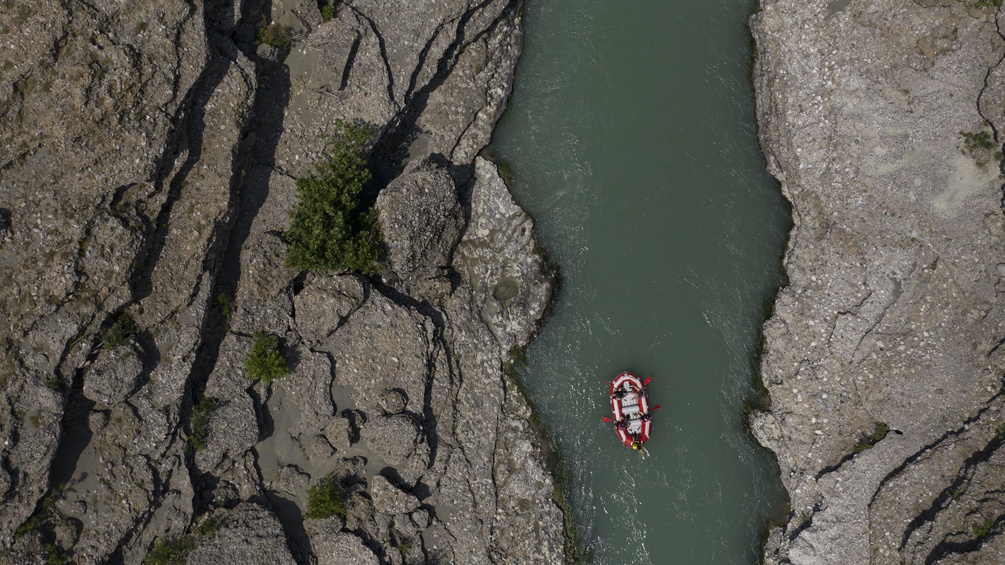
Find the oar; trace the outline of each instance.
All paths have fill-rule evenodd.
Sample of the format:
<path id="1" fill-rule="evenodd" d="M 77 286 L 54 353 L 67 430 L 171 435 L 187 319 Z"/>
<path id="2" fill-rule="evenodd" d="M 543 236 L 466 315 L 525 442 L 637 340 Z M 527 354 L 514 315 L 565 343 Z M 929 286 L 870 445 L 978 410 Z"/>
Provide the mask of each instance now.
<path id="1" fill-rule="evenodd" d="M 648 410 L 651 412 L 657 410 L 660 408 L 660 405 L 655 405 Z"/>
<path id="2" fill-rule="evenodd" d="M 648 377 L 645 381 L 644 380 L 643 387 L 648 386 L 652 379 L 652 377 Z"/>
<path id="3" fill-rule="evenodd" d="M 613 422 L 610 418 L 606 417 L 601 417 L 602 421 L 607 423 L 611 423 Z"/>

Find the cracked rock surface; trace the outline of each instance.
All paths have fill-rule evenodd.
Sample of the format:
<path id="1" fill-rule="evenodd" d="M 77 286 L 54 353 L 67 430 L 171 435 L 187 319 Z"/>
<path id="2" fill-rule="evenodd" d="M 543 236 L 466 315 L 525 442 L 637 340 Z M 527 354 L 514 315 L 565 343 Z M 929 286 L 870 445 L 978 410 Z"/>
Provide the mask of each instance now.
<path id="1" fill-rule="evenodd" d="M 141 563 L 151 551 L 170 549 L 192 563 L 320 563 L 556 563 L 565 560 L 563 521 L 525 399 L 504 371 L 513 349 L 529 341 L 551 295 L 552 275 L 535 249 L 532 222 L 512 200 L 493 163 L 479 157 L 506 102 L 522 41 L 519 0 L 451 0 L 433 3 L 355 0 L 327 5 L 300 0 L 127 3 L 66 1 L 12 2 L 0 12 L 0 129 L 0 283 L 0 562 Z M 365 124 L 375 135 L 366 157 L 375 179 L 367 189 L 382 218 L 386 244 L 378 276 L 294 271 L 285 265 L 285 231 L 298 177 L 312 173 L 339 120 Z M 260 333 L 273 336 L 290 372 L 269 384 L 247 379 L 245 362 Z M 341 487 L 343 511 L 329 518 L 307 517 L 308 491 L 329 479 Z M 283 27 L 290 44 L 256 45 L 256 29 L 268 21 Z"/>
<path id="2" fill-rule="evenodd" d="M 784 263 L 790 281 L 777 297 L 773 314 L 766 324 L 761 374 L 771 397 L 770 409 L 753 414 L 750 425 L 759 441 L 776 453 L 791 505 L 787 523 L 772 529 L 763 555 L 767 563 L 997 563 L 1005 560 L 1005 510 L 1002 506 L 1003 374 L 1005 225 L 1002 204 L 1003 59 L 1005 14 L 991 3 L 955 0 L 798 2 L 790 0 L 765 0 L 750 22 L 758 49 L 754 73 L 761 144 L 769 167 L 792 205 L 794 225 Z"/>

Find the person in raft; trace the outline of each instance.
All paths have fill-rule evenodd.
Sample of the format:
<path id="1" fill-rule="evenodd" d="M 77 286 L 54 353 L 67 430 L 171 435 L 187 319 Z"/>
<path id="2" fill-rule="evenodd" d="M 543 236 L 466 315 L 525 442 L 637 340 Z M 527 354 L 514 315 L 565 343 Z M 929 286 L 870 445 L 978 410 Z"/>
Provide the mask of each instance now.
<path id="1" fill-rule="evenodd" d="M 628 424 L 628 418 L 626 414 L 622 414 L 621 418 L 615 422 L 615 427 L 618 429 L 625 429 Z"/>
<path id="2" fill-rule="evenodd" d="M 637 439 L 632 442 L 631 447 L 634 450 L 639 450 L 641 447 L 641 442 Z"/>
<path id="3" fill-rule="evenodd" d="M 612 400 L 613 399 L 620 399 L 624 397 L 627 393 L 629 391 L 626 391 L 624 387 L 620 387 L 614 391 L 611 395 Z"/>

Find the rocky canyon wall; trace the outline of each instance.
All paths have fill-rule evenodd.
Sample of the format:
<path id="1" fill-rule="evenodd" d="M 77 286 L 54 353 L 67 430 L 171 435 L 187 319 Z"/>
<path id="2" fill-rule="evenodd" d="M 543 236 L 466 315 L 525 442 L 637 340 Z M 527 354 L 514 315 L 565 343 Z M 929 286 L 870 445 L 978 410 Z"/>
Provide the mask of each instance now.
<path id="1" fill-rule="evenodd" d="M 766 328 L 761 373 L 771 396 L 771 408 L 750 420 L 757 439 L 776 453 L 792 506 L 787 523 L 771 530 L 765 553 L 766 563 L 999 563 L 1005 561 L 1005 501 L 1002 497 L 1005 432 L 1003 381 L 1005 326 L 1005 219 L 1002 208 L 1002 128 L 1005 124 L 1004 14 L 996 2 L 973 0 L 835 0 L 827 2 L 764 0 L 751 22 L 757 50 L 754 72 L 761 143 L 769 166 L 792 205 L 794 225 L 784 262 L 789 281 L 779 294 Z"/>
<path id="2" fill-rule="evenodd" d="M 14 562 L 139 563 L 152 552 L 171 552 L 198 563 L 374 563 L 538 563 L 564 560 L 562 519 L 522 395 L 503 373 L 512 349 L 527 342 L 551 294 L 551 276 L 534 249 L 533 224 L 511 199 L 493 164 L 479 157 L 506 102 L 521 47 L 520 0 L 421 2 L 209 1 L 120 2 L 6 2 L 0 17 L 0 320 L 0 560 Z M 286 266 L 284 232 L 295 200 L 295 182 L 321 161 L 339 120 L 363 125 L 374 134 L 366 156 L 374 176 L 365 194 L 379 209 L 385 244 L 378 276 L 296 271 Z M 259 333 L 275 337 L 291 373 L 269 384 L 248 380 L 244 363 Z M 345 488 L 344 510 L 328 519 L 306 519 L 307 490 L 328 476 Z"/>

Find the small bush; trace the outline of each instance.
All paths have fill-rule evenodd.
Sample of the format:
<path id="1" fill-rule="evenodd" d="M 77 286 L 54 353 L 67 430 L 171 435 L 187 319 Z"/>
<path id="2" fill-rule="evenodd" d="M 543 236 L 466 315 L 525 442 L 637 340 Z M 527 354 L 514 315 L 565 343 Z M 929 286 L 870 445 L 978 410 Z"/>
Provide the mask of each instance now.
<path id="1" fill-rule="evenodd" d="M 208 536 L 214 533 L 219 529 L 220 523 L 218 520 L 212 519 L 206 519 L 196 527 L 196 532 L 199 536 L 204 537 Z"/>
<path id="2" fill-rule="evenodd" d="M 305 517 L 311 519 L 323 519 L 336 515 L 344 518 L 347 514 L 345 503 L 345 488 L 332 476 L 327 476 L 318 483 L 308 488 L 307 493 L 308 497 Z"/>
<path id="3" fill-rule="evenodd" d="M 288 368 L 286 361 L 278 348 L 278 339 L 274 336 L 257 331 L 254 336 L 255 341 L 251 351 L 245 362 L 245 369 L 246 377 L 253 380 L 259 380 L 267 384 L 287 374 Z"/>
<path id="4" fill-rule="evenodd" d="M 321 15 L 324 22 L 328 22 L 334 18 L 334 6 L 333 2 L 325 3 L 321 8 Z"/>
<path id="5" fill-rule="evenodd" d="M 154 545 L 150 552 L 143 560 L 143 565 L 181 565 L 185 563 L 189 554 L 196 548 L 196 543 L 191 537 L 183 536 L 167 540 L 158 540 Z"/>
<path id="6" fill-rule="evenodd" d="M 986 518 L 982 523 L 972 525 L 972 532 L 975 539 L 983 539 L 989 535 L 994 525 L 994 520 L 991 518 Z"/>
<path id="7" fill-rule="evenodd" d="M 289 30 L 284 26 L 274 23 L 266 25 L 263 21 L 257 29 L 255 39 L 256 44 L 260 45 L 264 44 L 273 46 L 279 49 L 285 49 L 290 46 L 292 39 Z"/>
<path id="8" fill-rule="evenodd" d="M 106 349 L 111 349 L 128 344 L 132 336 L 136 335 L 138 328 L 136 323 L 129 313 L 124 312 L 117 317 L 115 322 L 106 330 L 103 336 L 103 347 Z"/>
<path id="9" fill-rule="evenodd" d="M 873 433 L 860 440 L 855 449 L 856 452 L 861 452 L 872 448 L 877 443 L 886 437 L 890 430 L 889 425 L 883 422 L 877 422 Z"/>
<path id="10" fill-rule="evenodd" d="M 55 506 L 56 502 L 61 496 L 66 487 L 66 483 L 60 483 L 56 485 L 44 496 L 35 512 L 15 531 L 15 540 L 37 530 L 54 518 L 57 520 L 62 520 L 62 516 Z"/>
<path id="11" fill-rule="evenodd" d="M 226 322 L 229 323 L 232 318 L 234 311 L 234 298 L 229 294 L 225 292 L 220 292 L 216 298 L 216 303 L 220 310 Z"/>
<path id="12" fill-rule="evenodd" d="M 209 413 L 216 404 L 216 400 L 206 395 L 194 408 L 190 424 L 191 430 L 188 441 L 193 450 L 199 451 L 205 448 L 208 435 Z"/>
<path id="13" fill-rule="evenodd" d="M 64 550 L 55 543 L 51 543 L 46 546 L 46 565 L 65 565 L 67 561 Z"/>
<path id="14" fill-rule="evenodd" d="M 959 134 L 963 140 L 965 149 L 972 153 L 980 149 L 985 149 L 989 150 L 995 148 L 996 144 L 993 139 L 990 133 L 986 131 L 977 132 L 975 133 L 960 131 Z"/>
<path id="15" fill-rule="evenodd" d="M 408 554 L 411 548 L 411 542 L 407 539 L 403 539 L 397 544 L 397 549 L 403 561 L 407 559 Z"/>
<path id="16" fill-rule="evenodd" d="M 289 245 L 286 264 L 297 269 L 319 271 L 355 271 L 374 275 L 379 250 L 380 230 L 376 210 L 362 205 L 360 199 L 361 188 L 372 178 L 363 155 L 363 150 L 370 137 L 369 130 L 360 125 L 348 124 L 338 121 L 338 133 L 329 146 L 330 159 L 316 166 L 315 174 L 296 180 L 297 202 L 290 214 L 291 218 L 290 227 L 283 236 Z"/>

